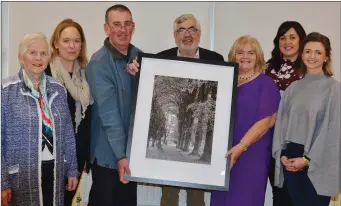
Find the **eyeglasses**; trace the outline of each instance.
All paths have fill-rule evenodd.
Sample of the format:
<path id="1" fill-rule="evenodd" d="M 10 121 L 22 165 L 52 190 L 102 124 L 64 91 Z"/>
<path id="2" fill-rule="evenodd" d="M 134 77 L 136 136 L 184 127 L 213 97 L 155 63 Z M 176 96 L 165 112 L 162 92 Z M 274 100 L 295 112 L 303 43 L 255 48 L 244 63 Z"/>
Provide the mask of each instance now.
<path id="1" fill-rule="evenodd" d="M 185 34 L 187 31 L 191 34 L 194 34 L 199 30 L 193 27 L 191 27 L 189 28 L 185 29 L 187 28 L 179 28 L 177 31 L 177 33 L 181 34 Z"/>
<path id="2" fill-rule="evenodd" d="M 123 25 L 121 24 L 123 23 L 118 22 L 114 22 L 113 25 L 111 25 L 108 23 L 106 24 L 113 28 L 116 29 L 122 29 L 123 27 L 128 30 L 132 29 L 134 27 L 135 23 L 131 21 L 125 21 Z"/>

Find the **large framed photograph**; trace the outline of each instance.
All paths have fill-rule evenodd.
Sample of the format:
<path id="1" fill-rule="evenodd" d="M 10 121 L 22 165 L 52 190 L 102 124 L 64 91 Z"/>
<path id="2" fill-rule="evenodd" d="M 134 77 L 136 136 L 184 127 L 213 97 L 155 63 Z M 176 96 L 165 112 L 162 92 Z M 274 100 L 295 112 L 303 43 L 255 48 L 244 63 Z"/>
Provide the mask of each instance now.
<path id="1" fill-rule="evenodd" d="M 237 79 L 237 64 L 226 62 L 206 61 L 198 59 L 175 57 L 162 57 L 152 54 L 141 53 L 139 56 L 140 72 L 137 76 L 139 83 L 132 116 L 127 149 L 127 155 L 132 176 L 126 176 L 127 180 L 139 182 L 201 189 L 227 191 L 229 183 L 229 160 L 224 157 L 232 143 L 234 123 L 233 119 L 234 114 Z"/>

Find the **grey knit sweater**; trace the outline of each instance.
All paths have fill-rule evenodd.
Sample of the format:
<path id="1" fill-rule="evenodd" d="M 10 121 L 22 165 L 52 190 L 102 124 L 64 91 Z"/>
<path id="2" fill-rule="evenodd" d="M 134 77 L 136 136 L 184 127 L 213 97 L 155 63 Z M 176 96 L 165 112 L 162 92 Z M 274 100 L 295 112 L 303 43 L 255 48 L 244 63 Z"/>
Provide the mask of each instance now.
<path id="1" fill-rule="evenodd" d="M 284 179 L 283 172 L 283 166 L 280 161 L 281 150 L 286 148 L 286 143 L 291 142 L 304 145 L 304 155 L 306 155 L 311 159 L 308 171 L 308 176 L 319 195 L 333 196 L 337 195 L 340 190 L 340 177 L 341 173 L 340 166 L 341 159 L 340 146 L 341 141 L 340 128 L 340 89 L 341 84 L 331 77 L 327 77 L 322 73 L 318 74 L 307 74 L 302 80 L 292 83 L 285 92 L 280 104 L 273 139 L 273 143 L 272 156 L 276 159 L 275 178 L 275 186 L 282 187 Z"/>

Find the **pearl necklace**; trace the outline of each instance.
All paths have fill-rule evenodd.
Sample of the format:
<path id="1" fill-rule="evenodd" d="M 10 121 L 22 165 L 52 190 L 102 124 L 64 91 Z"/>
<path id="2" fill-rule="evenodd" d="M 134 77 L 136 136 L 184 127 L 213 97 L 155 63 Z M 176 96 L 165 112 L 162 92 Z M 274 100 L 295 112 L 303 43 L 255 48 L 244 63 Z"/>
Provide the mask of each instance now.
<path id="1" fill-rule="evenodd" d="M 246 76 L 239 76 L 237 77 L 241 80 L 247 80 L 251 78 L 255 75 L 255 72 L 253 72 L 253 73 L 245 77 Z"/>

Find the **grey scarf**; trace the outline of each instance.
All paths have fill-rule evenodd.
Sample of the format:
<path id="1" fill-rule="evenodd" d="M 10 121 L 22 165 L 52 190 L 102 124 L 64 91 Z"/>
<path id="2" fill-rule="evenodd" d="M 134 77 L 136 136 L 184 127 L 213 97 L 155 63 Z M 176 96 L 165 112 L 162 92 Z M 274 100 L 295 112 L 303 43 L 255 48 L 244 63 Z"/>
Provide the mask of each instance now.
<path id="1" fill-rule="evenodd" d="M 86 80 L 85 69 L 80 68 L 79 64 L 77 60 L 74 63 L 74 67 L 72 77 L 72 79 L 69 74 L 65 69 L 58 56 L 52 61 L 50 62 L 51 72 L 53 77 L 59 81 L 64 85 L 75 101 L 76 107 L 75 117 L 75 121 L 76 125 L 75 132 L 77 132 L 80 121 L 84 118 L 87 107 L 93 103 L 93 99 L 90 93 L 89 85 Z"/>

